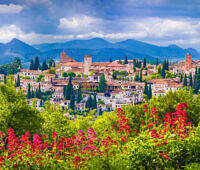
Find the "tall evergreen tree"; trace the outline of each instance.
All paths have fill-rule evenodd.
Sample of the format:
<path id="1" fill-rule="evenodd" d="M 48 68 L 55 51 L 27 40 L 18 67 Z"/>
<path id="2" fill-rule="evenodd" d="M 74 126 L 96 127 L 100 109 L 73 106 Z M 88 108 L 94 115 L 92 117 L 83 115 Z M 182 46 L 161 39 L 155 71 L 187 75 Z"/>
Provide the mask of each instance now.
<path id="1" fill-rule="evenodd" d="M 40 107 L 44 106 L 43 105 L 43 102 L 41 98 L 40 103 Z"/>
<path id="2" fill-rule="evenodd" d="M 80 84 L 78 90 L 77 103 L 80 103 L 83 98 L 82 95 L 81 87 Z"/>
<path id="3" fill-rule="evenodd" d="M 48 65 L 46 64 L 46 60 L 44 60 L 42 64 L 42 71 L 47 70 L 48 69 Z"/>
<path id="4" fill-rule="evenodd" d="M 28 84 L 28 88 L 27 95 L 27 99 L 30 99 L 31 97 L 31 87 L 29 82 Z"/>
<path id="5" fill-rule="evenodd" d="M 29 68 L 30 70 L 34 70 L 34 64 L 33 59 L 31 59 Z"/>
<path id="6" fill-rule="evenodd" d="M 143 64 L 143 68 L 147 67 L 146 66 L 146 58 L 144 56 Z"/>
<path id="7" fill-rule="evenodd" d="M 162 71 L 160 65 L 158 68 L 158 72 L 161 76 L 162 75 Z"/>
<path id="8" fill-rule="evenodd" d="M 70 75 L 68 85 L 65 87 L 64 92 L 64 96 L 66 100 L 70 100 L 70 97 L 73 91 L 72 78 Z"/>
<path id="9" fill-rule="evenodd" d="M 135 81 L 139 81 L 139 76 L 137 72 L 134 79 Z"/>
<path id="10" fill-rule="evenodd" d="M 38 70 L 39 68 L 39 63 L 40 65 L 39 60 L 39 59 L 37 55 L 34 62 L 34 70 Z"/>
<path id="11" fill-rule="evenodd" d="M 189 81 L 190 79 L 189 84 L 190 85 L 188 86 L 193 87 L 193 85 L 192 74 L 190 73 Z"/>
<path id="12" fill-rule="evenodd" d="M 152 94 L 151 83 L 149 86 L 148 95 L 148 99 L 151 99 L 152 98 Z"/>
<path id="13" fill-rule="evenodd" d="M 70 109 L 74 110 L 75 108 L 75 96 L 73 88 L 71 93 L 70 100 Z"/>
<path id="14" fill-rule="evenodd" d="M 185 74 L 184 76 L 183 87 L 187 87 L 187 75 Z"/>
<path id="15" fill-rule="evenodd" d="M 181 73 L 180 78 L 180 83 L 184 82 L 183 81 L 183 77 Z"/>
<path id="16" fill-rule="evenodd" d="M 91 95 L 90 95 L 86 102 L 86 103 L 85 107 L 89 109 L 93 108 L 92 107 L 92 99 Z"/>
<path id="17" fill-rule="evenodd" d="M 20 87 L 20 76 L 19 75 L 17 76 L 16 87 Z"/>
<path id="18" fill-rule="evenodd" d="M 38 98 L 41 99 L 42 98 L 42 94 L 40 84 L 39 82 L 38 93 Z"/>
<path id="19" fill-rule="evenodd" d="M 142 82 L 143 80 L 142 74 L 142 70 L 140 70 L 140 72 L 139 81 Z"/>
<path id="20" fill-rule="evenodd" d="M 35 96 L 33 89 L 32 88 L 31 94 L 31 98 L 34 98 Z"/>
<path id="21" fill-rule="evenodd" d="M 156 58 L 156 66 L 160 65 L 159 64 L 158 58 Z"/>
<path id="22" fill-rule="evenodd" d="M 127 57 L 125 57 L 124 64 L 128 64 L 128 60 Z"/>
<path id="23" fill-rule="evenodd" d="M 112 58 L 111 57 L 109 61 L 112 62 Z"/>
<path id="24" fill-rule="evenodd" d="M 97 103 L 96 94 L 95 92 L 92 102 L 92 109 L 97 109 Z"/>
<path id="25" fill-rule="evenodd" d="M 98 91 L 101 92 L 105 92 L 106 90 L 106 86 L 107 88 L 105 76 L 103 73 L 100 78 L 100 81 L 98 85 Z"/>
<path id="26" fill-rule="evenodd" d="M 165 68 L 163 64 L 161 75 L 163 79 L 164 77 L 165 79 Z"/>
<path id="27" fill-rule="evenodd" d="M 7 84 L 7 77 L 5 73 L 4 76 L 4 84 Z"/>
<path id="28" fill-rule="evenodd" d="M 144 94 L 148 96 L 148 87 L 147 82 L 145 82 L 144 93 Z"/>

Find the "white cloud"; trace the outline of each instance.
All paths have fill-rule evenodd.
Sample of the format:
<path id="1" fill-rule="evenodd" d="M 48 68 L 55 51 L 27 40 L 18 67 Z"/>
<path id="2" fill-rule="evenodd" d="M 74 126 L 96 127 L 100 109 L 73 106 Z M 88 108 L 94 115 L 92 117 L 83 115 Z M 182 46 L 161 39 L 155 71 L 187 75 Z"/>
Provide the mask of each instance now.
<path id="1" fill-rule="evenodd" d="M 10 14 L 19 13 L 23 10 L 23 6 L 19 5 L 11 4 L 8 5 L 4 4 L 0 4 L 0 14 Z"/>
<path id="2" fill-rule="evenodd" d="M 97 18 L 84 15 L 78 15 L 80 16 L 76 16 L 69 18 L 60 18 L 60 22 L 58 28 L 63 29 L 61 30 L 72 31 L 77 31 L 82 32 L 90 30 L 94 30 L 98 28 L 98 26 L 101 22 L 101 19 Z"/>

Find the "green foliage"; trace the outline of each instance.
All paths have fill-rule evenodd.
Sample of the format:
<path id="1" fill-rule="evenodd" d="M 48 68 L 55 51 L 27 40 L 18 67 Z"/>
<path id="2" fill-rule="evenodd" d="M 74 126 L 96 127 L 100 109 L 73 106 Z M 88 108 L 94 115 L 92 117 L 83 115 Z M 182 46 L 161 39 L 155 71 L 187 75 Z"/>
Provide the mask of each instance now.
<path id="1" fill-rule="evenodd" d="M 37 82 L 43 81 L 44 79 L 44 75 L 40 74 L 42 75 L 39 75 L 36 79 Z"/>
<path id="2" fill-rule="evenodd" d="M 39 116 L 39 112 L 35 109 L 29 106 L 24 95 L 21 91 L 16 92 L 14 88 L 15 87 L 9 87 L 5 85 L 0 85 L 0 131 L 6 132 L 9 128 L 13 128 L 17 134 L 18 135 L 20 135 L 28 131 L 33 134 L 34 133 L 38 132 L 40 130 L 40 126 L 41 120 Z"/>
<path id="3" fill-rule="evenodd" d="M 76 77 L 76 74 L 73 72 L 68 72 L 68 76 L 71 77 Z"/>
<path id="4" fill-rule="evenodd" d="M 46 60 L 44 60 L 42 64 L 41 70 L 44 71 L 44 70 L 48 70 L 48 66 L 46 62 Z"/>
<path id="5" fill-rule="evenodd" d="M 98 91 L 101 92 L 105 92 L 106 90 L 106 86 L 107 88 L 105 76 L 103 73 L 101 77 L 100 76 L 100 81 L 98 85 Z"/>
<path id="6" fill-rule="evenodd" d="M 68 76 L 67 72 L 63 72 L 62 75 L 62 77 L 66 77 L 64 78 L 68 77 Z"/>
<path id="7" fill-rule="evenodd" d="M 63 92 L 63 94 L 66 100 L 70 100 L 70 97 L 73 92 L 72 78 L 70 75 L 69 80 L 69 81 L 68 85 L 65 86 Z"/>
<path id="8" fill-rule="evenodd" d="M 82 95 L 81 85 L 80 84 L 78 90 L 77 103 L 80 103 L 83 98 Z"/>
<path id="9" fill-rule="evenodd" d="M 143 68 L 147 67 L 146 66 L 146 58 L 144 56 L 143 64 Z"/>

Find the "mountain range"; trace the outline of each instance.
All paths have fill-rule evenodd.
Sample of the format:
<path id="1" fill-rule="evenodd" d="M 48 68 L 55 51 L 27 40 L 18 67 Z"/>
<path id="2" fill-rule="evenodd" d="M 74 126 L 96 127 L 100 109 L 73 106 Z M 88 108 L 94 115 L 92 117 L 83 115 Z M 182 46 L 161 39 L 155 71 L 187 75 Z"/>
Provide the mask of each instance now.
<path id="1" fill-rule="evenodd" d="M 172 60 L 179 60 L 184 59 L 185 53 L 190 53 L 194 59 L 199 59 L 200 55 L 197 50 L 192 48 L 184 49 L 174 44 L 164 47 L 154 45 L 132 39 L 127 40 L 115 43 L 110 42 L 100 38 L 95 38 L 87 40 L 74 40 L 61 43 L 47 43 L 32 45 L 23 42 L 18 39 L 14 38 L 9 42 L 4 44 L 0 43 L 0 64 L 4 64 L 9 62 L 16 56 L 21 58 L 22 62 L 29 62 L 32 57 L 33 59 L 36 55 L 39 56 L 40 61 L 51 58 L 58 60 L 60 59 L 60 54 L 63 50 L 71 57 L 78 61 L 83 61 L 83 56 L 87 54 L 93 56 L 93 61 L 103 61 L 101 62 L 109 61 L 110 57 L 113 60 L 124 59 L 126 55 L 129 59 L 137 58 L 142 60 L 145 56 L 149 60 L 155 60 L 157 57 L 161 60 L 166 58 Z"/>

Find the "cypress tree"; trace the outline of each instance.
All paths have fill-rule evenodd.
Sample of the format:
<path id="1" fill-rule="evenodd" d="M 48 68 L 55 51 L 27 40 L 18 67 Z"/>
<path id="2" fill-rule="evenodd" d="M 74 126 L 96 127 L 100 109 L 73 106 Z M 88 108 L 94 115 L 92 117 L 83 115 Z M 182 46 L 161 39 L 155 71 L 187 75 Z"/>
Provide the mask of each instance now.
<path id="1" fill-rule="evenodd" d="M 38 70 L 39 68 L 39 63 L 40 65 L 39 60 L 39 59 L 37 55 L 34 62 L 34 70 Z"/>
<path id="2" fill-rule="evenodd" d="M 90 95 L 86 102 L 86 106 L 84 107 L 91 109 L 92 107 L 92 99 L 91 95 Z"/>
<path id="3" fill-rule="evenodd" d="M 82 99 L 82 94 L 81 87 L 80 84 L 78 90 L 77 103 L 80 103 L 83 98 Z"/>
<path id="4" fill-rule="evenodd" d="M 42 71 L 47 70 L 48 69 L 48 65 L 46 64 L 46 60 L 44 60 L 42 64 Z"/>
<path id="5" fill-rule="evenodd" d="M 112 58 L 111 57 L 109 61 L 112 62 Z"/>
<path id="6" fill-rule="evenodd" d="M 151 99 L 152 98 L 152 94 L 151 83 L 149 86 L 148 95 L 148 99 Z"/>
<path id="7" fill-rule="evenodd" d="M 100 81 L 98 85 L 98 91 L 101 92 L 105 92 L 106 90 L 106 86 L 107 88 L 105 76 L 103 73 L 100 78 Z"/>
<path id="8" fill-rule="evenodd" d="M 20 76 L 19 75 L 17 76 L 16 87 L 20 87 Z"/>
<path id="9" fill-rule="evenodd" d="M 127 57 L 125 57 L 124 64 L 128 64 L 128 60 Z"/>
<path id="10" fill-rule="evenodd" d="M 161 76 L 162 75 L 162 71 L 160 65 L 158 68 L 158 72 Z"/>
<path id="11" fill-rule="evenodd" d="M 187 78 L 186 73 L 184 76 L 183 87 L 187 87 Z"/>
<path id="12" fill-rule="evenodd" d="M 4 84 L 7 84 L 7 78 L 5 73 L 4 76 Z"/>
<path id="13" fill-rule="evenodd" d="M 147 82 L 145 82 L 144 93 L 144 94 L 148 96 L 148 87 Z"/>
<path id="14" fill-rule="evenodd" d="M 31 59 L 29 68 L 30 70 L 34 70 L 34 64 L 33 59 Z"/>
<path id="15" fill-rule="evenodd" d="M 39 82 L 38 93 L 38 98 L 41 99 L 42 97 L 41 89 L 40 84 Z"/>
<path id="16" fill-rule="evenodd" d="M 183 77 L 181 73 L 180 80 L 180 84 L 183 80 Z"/>
<path id="17" fill-rule="evenodd" d="M 29 82 L 28 86 L 27 99 L 30 99 L 31 97 L 31 90 L 30 87 L 31 89 L 30 84 Z"/>
<path id="18" fill-rule="evenodd" d="M 139 80 L 141 83 L 143 78 L 142 77 L 142 70 L 140 70 L 140 75 Z"/>
<path id="19" fill-rule="evenodd" d="M 146 58 L 144 56 L 143 64 L 143 68 L 147 67 L 146 66 Z"/>
<path id="20" fill-rule="evenodd" d="M 65 91 L 65 95 L 64 95 L 66 100 L 70 100 L 70 97 L 73 91 L 72 79 L 71 75 L 69 78 L 69 82 L 67 86 L 66 87 Z"/>
<path id="21" fill-rule="evenodd" d="M 33 89 L 31 92 L 31 98 L 34 98 L 35 96 Z"/>
<path id="22" fill-rule="evenodd" d="M 40 103 L 40 107 L 44 106 L 43 105 L 42 103 L 43 103 L 41 98 Z"/>
<path id="23" fill-rule="evenodd" d="M 165 78 L 165 69 L 164 64 L 162 70 L 161 74 L 162 78 Z"/>
<path id="24" fill-rule="evenodd" d="M 95 92 L 92 102 L 92 109 L 97 109 L 97 103 L 96 94 Z"/>
<path id="25" fill-rule="evenodd" d="M 190 78 L 189 85 L 190 87 L 194 87 L 193 86 L 192 74 L 190 72 L 190 75 L 189 80 Z"/>
<path id="26" fill-rule="evenodd" d="M 158 66 L 159 62 L 157 57 L 156 60 L 156 66 Z"/>
<path id="27" fill-rule="evenodd" d="M 70 98 L 70 109 L 74 110 L 75 106 L 75 97 L 73 89 L 72 90 Z"/>
<path id="28" fill-rule="evenodd" d="M 139 81 L 139 76 L 137 72 L 134 79 L 136 80 L 134 81 Z"/>
<path id="29" fill-rule="evenodd" d="M 35 96 L 37 98 L 39 98 L 38 91 L 38 89 L 36 89 Z"/>

